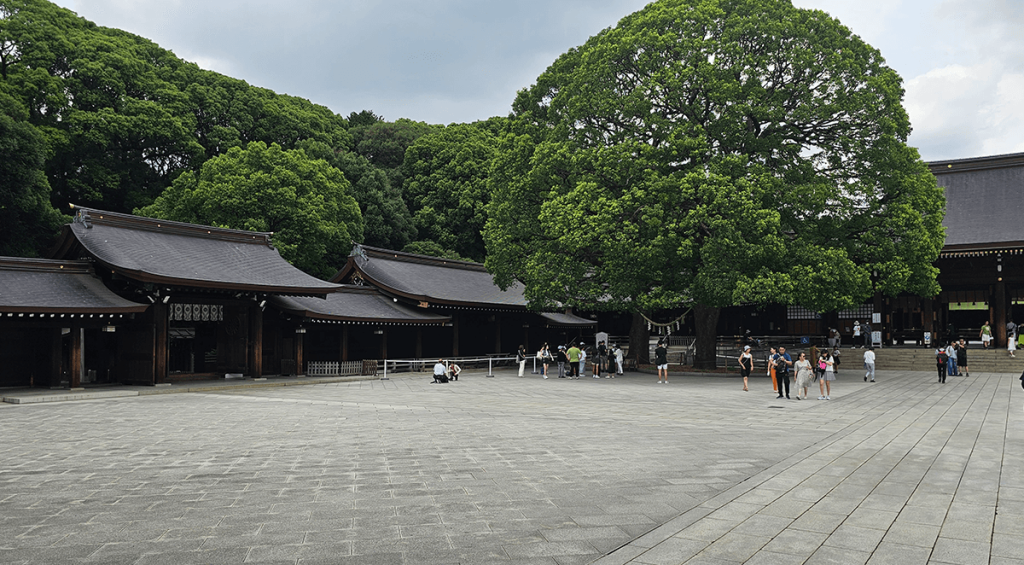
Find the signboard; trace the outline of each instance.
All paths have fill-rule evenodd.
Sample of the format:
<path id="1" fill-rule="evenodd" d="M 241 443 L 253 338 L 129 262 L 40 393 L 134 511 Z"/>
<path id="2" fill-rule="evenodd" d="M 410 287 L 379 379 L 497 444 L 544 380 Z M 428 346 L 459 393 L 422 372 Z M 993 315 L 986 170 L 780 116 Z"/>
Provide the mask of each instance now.
<path id="1" fill-rule="evenodd" d="M 924 332 L 923 335 L 923 340 L 925 346 L 930 345 L 932 336 L 931 332 Z"/>
<path id="2" fill-rule="evenodd" d="M 871 331 L 871 342 L 873 347 L 877 346 L 878 347 L 882 346 L 882 331 Z"/>
<path id="3" fill-rule="evenodd" d="M 872 314 L 872 319 L 871 323 L 874 324 L 880 324 L 882 323 L 881 314 L 880 312 L 876 312 Z"/>

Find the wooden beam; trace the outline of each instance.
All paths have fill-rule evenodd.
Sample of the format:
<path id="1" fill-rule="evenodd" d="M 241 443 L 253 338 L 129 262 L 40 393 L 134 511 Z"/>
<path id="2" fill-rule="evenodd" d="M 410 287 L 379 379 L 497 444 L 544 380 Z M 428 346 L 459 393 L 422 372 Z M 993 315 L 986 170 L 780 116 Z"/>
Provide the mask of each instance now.
<path id="1" fill-rule="evenodd" d="M 1005 281 L 996 281 L 994 293 L 994 312 L 993 329 L 995 340 L 995 347 L 1005 347 L 1008 345 L 1007 340 L 1007 330 L 1006 325 L 1008 321 L 1007 316 L 1008 309 L 1007 304 L 1006 288 Z"/>
<path id="2" fill-rule="evenodd" d="M 249 306 L 249 329 L 247 342 L 248 360 L 248 369 L 252 378 L 258 378 L 262 376 L 262 354 L 263 332 L 263 311 L 255 301 Z M 296 367 L 297 374 L 301 373 L 301 367 Z"/>
<path id="3" fill-rule="evenodd" d="M 349 361 L 348 343 L 349 345 L 349 328 L 346 324 L 342 329 L 340 341 L 341 341 L 340 345 L 341 357 L 340 361 Z"/>
<path id="4" fill-rule="evenodd" d="M 160 384 L 168 382 L 168 366 L 169 328 L 168 305 L 158 302 L 151 306 L 154 318 L 154 369 L 153 384 Z"/>
<path id="5" fill-rule="evenodd" d="M 81 327 L 73 325 L 71 329 L 69 376 L 70 388 L 80 388 L 83 367 L 82 360 L 82 339 L 84 331 Z"/>
<path id="6" fill-rule="evenodd" d="M 304 334 L 298 333 L 295 340 L 295 351 L 296 371 L 296 375 L 300 376 L 305 374 L 304 369 Z"/>
<path id="7" fill-rule="evenodd" d="M 63 363 L 62 329 L 58 327 L 50 329 L 50 358 L 49 381 L 48 386 L 51 388 L 57 388 L 61 386 Z"/>

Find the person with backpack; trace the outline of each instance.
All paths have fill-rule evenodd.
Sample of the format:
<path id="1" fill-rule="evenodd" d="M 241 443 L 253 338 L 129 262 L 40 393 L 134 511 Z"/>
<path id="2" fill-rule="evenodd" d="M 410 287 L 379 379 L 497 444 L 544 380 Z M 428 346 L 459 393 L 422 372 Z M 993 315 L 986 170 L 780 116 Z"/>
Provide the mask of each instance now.
<path id="1" fill-rule="evenodd" d="M 938 375 L 938 382 L 944 384 L 946 381 L 946 373 L 948 360 L 948 356 L 944 348 L 940 346 L 936 351 L 936 360 Z"/>

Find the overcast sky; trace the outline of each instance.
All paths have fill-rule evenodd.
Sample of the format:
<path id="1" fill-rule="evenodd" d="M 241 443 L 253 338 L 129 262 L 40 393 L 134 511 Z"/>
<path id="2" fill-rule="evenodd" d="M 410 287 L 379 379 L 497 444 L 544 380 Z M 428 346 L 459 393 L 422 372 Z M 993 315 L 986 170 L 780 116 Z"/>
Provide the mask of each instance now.
<path id="1" fill-rule="evenodd" d="M 288 2 L 257 0 L 56 0 L 61 5 L 102 26 L 120 28 L 145 37 L 201 66 L 279 92 L 306 98 L 344 115 L 368 108 L 390 120 L 403 117 L 433 123 L 468 122 L 508 113 L 516 92 L 528 86 L 560 54 L 648 3 L 644 0 L 292 0 Z M 928 161 L 1024 151 L 1024 0 L 793 0 L 797 7 L 823 9 L 881 51 L 890 66 L 902 75 L 906 91 L 905 105 L 915 128 L 910 141 Z"/>

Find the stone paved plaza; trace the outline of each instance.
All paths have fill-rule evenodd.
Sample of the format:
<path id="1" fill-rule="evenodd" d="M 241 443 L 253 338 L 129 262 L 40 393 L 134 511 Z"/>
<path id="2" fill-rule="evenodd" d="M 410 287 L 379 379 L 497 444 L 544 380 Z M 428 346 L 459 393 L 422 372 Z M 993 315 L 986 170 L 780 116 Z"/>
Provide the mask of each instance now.
<path id="1" fill-rule="evenodd" d="M 938 385 L 930 373 L 878 371 L 879 383 L 863 383 L 858 373 L 842 373 L 830 401 L 776 399 L 766 378 L 752 379 L 751 392 L 742 392 L 738 377 L 680 377 L 660 386 L 653 375 L 629 374 L 625 378 L 575 381 L 467 373 L 456 384 L 430 385 L 427 377 L 53 403 L 0 406 L 0 563 L 154 563 L 535 564 L 713 564 L 882 563 L 1024 564 L 1024 395 L 1016 375 L 981 373 Z"/>

